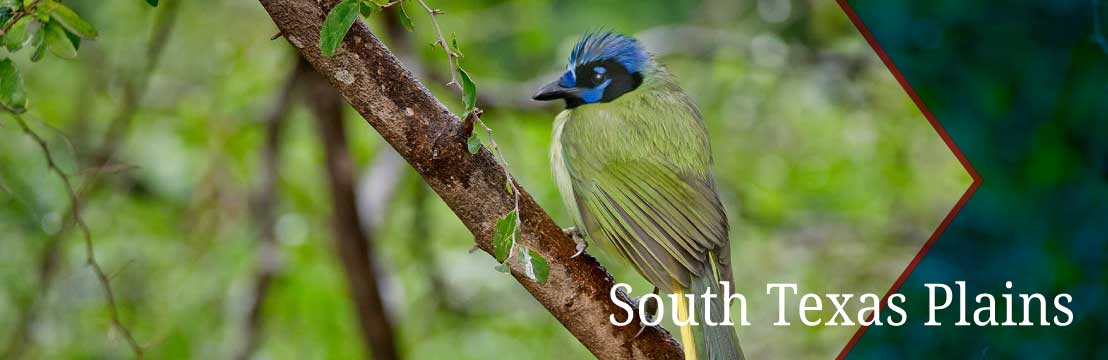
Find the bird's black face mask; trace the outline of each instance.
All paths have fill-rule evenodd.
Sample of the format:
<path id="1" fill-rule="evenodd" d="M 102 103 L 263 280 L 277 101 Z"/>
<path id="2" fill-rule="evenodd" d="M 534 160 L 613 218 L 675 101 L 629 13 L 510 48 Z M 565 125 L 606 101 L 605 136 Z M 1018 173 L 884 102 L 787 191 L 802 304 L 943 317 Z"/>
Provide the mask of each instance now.
<path id="1" fill-rule="evenodd" d="M 545 85 L 534 95 L 533 99 L 541 101 L 564 99 L 566 103 L 566 108 L 573 108 L 586 104 L 601 102 L 609 102 L 628 92 L 637 88 L 644 81 L 640 72 L 630 72 L 618 61 L 608 59 L 591 62 L 577 66 L 573 71 L 567 71 L 560 79 Z"/>

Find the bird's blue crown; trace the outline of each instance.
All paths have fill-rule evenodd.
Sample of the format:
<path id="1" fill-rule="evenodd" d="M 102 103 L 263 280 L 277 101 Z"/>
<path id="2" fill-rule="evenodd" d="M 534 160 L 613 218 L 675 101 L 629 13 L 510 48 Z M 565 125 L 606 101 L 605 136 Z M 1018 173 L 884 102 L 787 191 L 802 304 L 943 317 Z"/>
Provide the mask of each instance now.
<path id="1" fill-rule="evenodd" d="M 593 32 L 586 34 L 580 39 L 572 50 L 566 72 L 561 79 L 561 85 L 570 87 L 576 85 L 576 68 L 581 65 L 604 60 L 614 60 L 621 64 L 630 73 L 636 73 L 643 69 L 649 59 L 649 55 L 637 40 L 629 36 L 611 32 Z"/>

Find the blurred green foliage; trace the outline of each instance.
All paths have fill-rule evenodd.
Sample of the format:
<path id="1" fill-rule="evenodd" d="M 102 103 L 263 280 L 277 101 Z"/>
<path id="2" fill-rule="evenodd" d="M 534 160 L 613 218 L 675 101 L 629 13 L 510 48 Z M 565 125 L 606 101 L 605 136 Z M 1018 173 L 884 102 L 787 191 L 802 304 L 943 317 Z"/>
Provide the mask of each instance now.
<path id="1" fill-rule="evenodd" d="M 777 310 L 769 297 L 763 297 L 766 282 L 796 282 L 808 292 L 884 293 L 969 184 L 969 177 L 835 3 L 781 0 L 676 2 L 530 1 L 431 2 L 447 14 L 438 17 L 445 32 L 455 32 L 466 51 L 464 63 L 483 95 L 505 105 L 478 103 L 518 181 L 562 224 L 569 223 L 548 170 L 547 150 L 555 108 L 518 108 L 530 96 L 529 82 L 561 70 L 571 45 L 581 33 L 603 27 L 640 36 L 672 71 L 702 109 L 712 136 L 719 190 L 731 219 L 736 283 L 748 297 L 752 326 L 739 329 L 747 353 L 756 359 L 835 355 L 855 328 L 769 327 Z M 258 3 L 201 0 L 184 2 L 163 57 L 142 97 L 106 185 L 89 194 L 84 216 L 91 227 L 97 257 L 111 276 L 123 319 L 153 358 L 227 358 L 242 346 L 246 305 L 252 296 L 257 230 L 249 215 L 249 196 L 257 185 L 264 118 L 296 60 L 285 40 L 269 41 L 276 29 Z M 375 237 L 386 303 L 395 324 L 402 354 L 415 359 L 587 358 L 589 353 L 511 279 L 493 270 L 494 258 L 469 251 L 473 239 L 452 213 L 408 170 Z M 65 235 L 56 277 L 50 288 L 40 289 L 37 275 L 45 243 L 62 227 L 67 202 L 61 182 L 47 170 L 41 153 L 6 116 L 0 116 L 0 325 L 0 345 L 7 345 L 21 309 L 37 296 L 46 296 L 30 332 L 27 358 L 119 358 L 129 356 L 127 347 L 110 328 L 100 288 L 84 262 L 84 249 L 73 231 Z M 366 354 L 331 242 L 329 197 L 317 131 L 308 112 L 295 106 L 283 146 L 277 215 L 282 270 L 266 300 L 259 359 L 358 358 Z M 27 86 L 28 118 L 79 185 L 88 173 L 89 152 L 99 144 L 123 98 L 124 88 L 145 65 L 146 43 L 160 10 L 139 2 L 63 1 L 98 29 L 98 40 L 83 43 L 74 61 L 50 57 L 32 65 L 23 53 L 13 56 Z M 446 58 L 434 42 L 427 14 L 412 9 L 414 57 L 428 71 L 447 71 Z M 355 163 L 365 169 L 385 143 L 351 110 L 346 125 Z M 610 257 L 596 253 L 613 274 L 641 294 L 650 290 L 645 281 Z M 440 84 L 424 81 L 456 114 L 465 110 L 460 98 Z M 376 34 L 386 33 L 375 12 L 369 23 Z"/>

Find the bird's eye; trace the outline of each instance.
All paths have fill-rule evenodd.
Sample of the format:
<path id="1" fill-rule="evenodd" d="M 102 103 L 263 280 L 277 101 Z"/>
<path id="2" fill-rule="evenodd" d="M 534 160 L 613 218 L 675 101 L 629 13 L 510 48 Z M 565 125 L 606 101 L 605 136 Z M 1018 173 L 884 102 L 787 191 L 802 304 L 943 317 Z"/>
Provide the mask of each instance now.
<path id="1" fill-rule="evenodd" d="M 607 70 L 605 67 L 601 66 L 597 66 L 593 68 L 594 75 L 594 79 L 599 81 L 603 79 Z"/>

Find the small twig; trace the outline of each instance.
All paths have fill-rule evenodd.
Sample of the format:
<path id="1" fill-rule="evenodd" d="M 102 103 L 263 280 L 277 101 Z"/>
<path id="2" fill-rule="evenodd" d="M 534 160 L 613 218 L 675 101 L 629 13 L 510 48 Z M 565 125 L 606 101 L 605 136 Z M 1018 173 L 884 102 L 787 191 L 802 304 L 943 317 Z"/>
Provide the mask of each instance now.
<path id="1" fill-rule="evenodd" d="M 110 318 L 113 325 L 122 335 L 138 359 L 143 359 L 143 349 L 136 341 L 127 327 L 123 325 L 119 317 L 115 297 L 110 285 L 110 280 L 95 258 L 95 250 L 90 231 L 81 214 L 78 204 L 79 200 L 68 175 L 57 165 L 44 139 L 31 129 L 19 114 L 12 113 L 12 115 L 24 133 L 33 139 L 41 149 L 47 162 L 48 168 L 62 180 L 73 209 L 72 213 L 72 219 L 79 228 L 84 239 L 86 251 L 86 263 L 92 268 L 104 291 Z"/>
<path id="2" fill-rule="evenodd" d="M 270 39 L 271 41 L 279 38 L 283 36 L 283 32 L 279 31 L 270 37 Z"/>
<path id="3" fill-rule="evenodd" d="M 492 129 L 485 124 L 478 115 L 472 115 L 475 119 L 475 123 L 480 125 L 486 132 L 490 148 L 492 149 L 500 163 L 500 166 L 503 171 L 514 198 L 514 209 L 517 213 L 516 219 L 517 227 L 521 229 L 521 217 L 519 204 L 520 202 L 520 192 L 515 183 L 514 179 L 508 169 L 508 165 L 499 147 L 495 141 L 492 134 Z"/>
<path id="4" fill-rule="evenodd" d="M 115 279 L 116 277 L 122 273 L 131 265 L 137 260 L 134 259 L 130 259 L 120 267 L 120 268 L 108 275 L 109 280 Z"/>
<path id="5" fill-rule="evenodd" d="M 454 86 L 461 90 L 461 86 L 457 81 L 457 71 L 456 58 L 458 54 L 451 50 L 437 21 L 436 15 L 444 14 L 441 10 L 433 9 L 426 4 L 424 0 L 418 0 L 419 3 L 429 15 L 437 35 L 437 44 L 442 47 L 448 58 L 450 81 L 445 84 L 447 86 Z"/>
<path id="6" fill-rule="evenodd" d="M 0 37 L 2 37 L 8 33 L 13 26 L 17 23 L 24 17 L 31 14 L 32 10 L 43 0 L 35 0 L 23 7 L 17 10 L 13 13 L 11 18 L 5 23 L 4 23 L 2 28 L 0 28 Z"/>
<path id="7" fill-rule="evenodd" d="M 79 171 L 80 176 L 98 177 L 102 175 L 110 175 L 122 173 L 140 169 L 140 167 L 136 165 L 123 163 L 110 163 L 97 166 L 86 168 Z M 87 182 L 77 194 L 81 195 L 86 192 L 89 184 Z"/>

